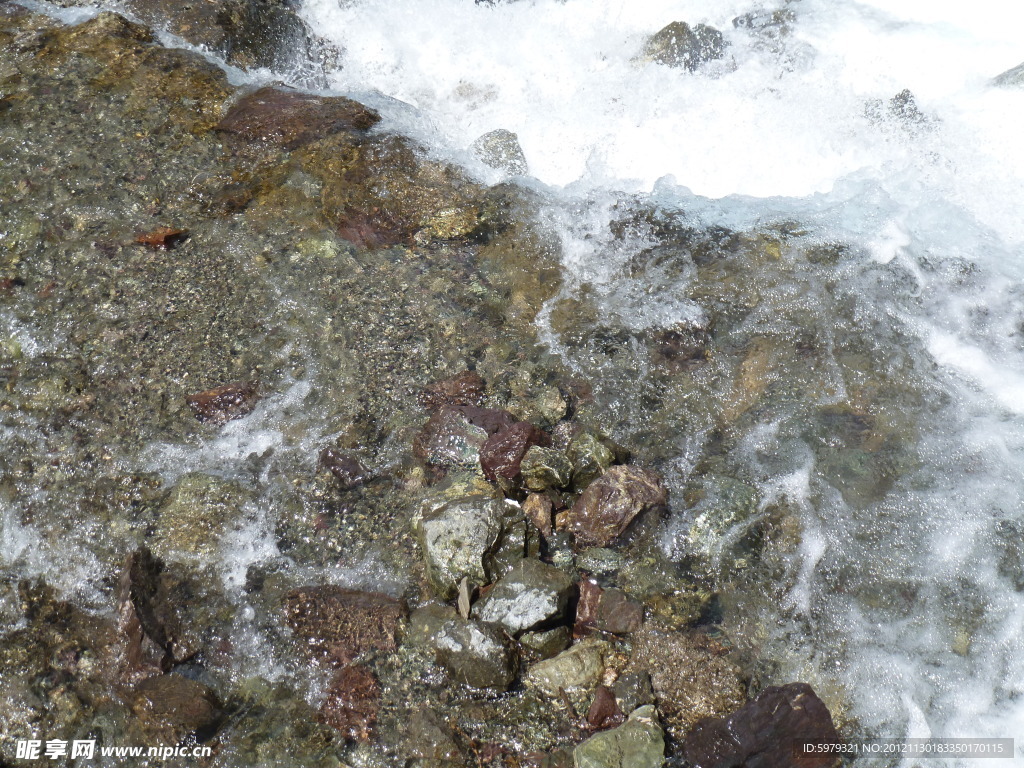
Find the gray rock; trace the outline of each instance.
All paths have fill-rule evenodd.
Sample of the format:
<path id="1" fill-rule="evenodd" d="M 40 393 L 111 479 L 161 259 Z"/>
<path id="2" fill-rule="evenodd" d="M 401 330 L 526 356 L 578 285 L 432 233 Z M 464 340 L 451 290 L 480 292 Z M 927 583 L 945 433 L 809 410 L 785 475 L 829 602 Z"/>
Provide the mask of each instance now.
<path id="1" fill-rule="evenodd" d="M 700 23 L 692 27 L 684 22 L 672 22 L 648 39 L 642 51 L 641 60 L 694 71 L 706 62 L 722 58 L 726 46 L 722 34 L 717 29 Z"/>
<path id="2" fill-rule="evenodd" d="M 411 613 L 405 638 L 405 642 L 410 645 L 424 647 L 435 647 L 437 638 L 446 622 L 456 617 L 456 611 L 449 606 L 432 603 L 419 607 Z"/>
<path id="3" fill-rule="evenodd" d="M 650 676 L 645 672 L 628 672 L 621 675 L 614 683 L 612 689 L 618 704 L 622 712 L 629 714 L 638 707 L 654 703 L 655 699 Z"/>
<path id="4" fill-rule="evenodd" d="M 562 488 L 568 486 L 571 478 L 572 466 L 565 454 L 555 449 L 538 446 L 533 446 L 526 453 L 521 463 L 521 472 L 525 485 L 532 491 L 542 491 L 552 488 Z"/>
<path id="5" fill-rule="evenodd" d="M 510 641 L 501 628 L 497 625 L 456 618 L 444 623 L 435 641 L 438 663 L 444 667 L 452 679 L 475 688 L 487 688 L 506 691 L 516 678 L 517 660 Z"/>
<path id="6" fill-rule="evenodd" d="M 498 542 L 502 532 L 503 501 L 472 496 L 455 500 L 423 511 L 417 523 L 418 540 L 425 560 L 428 581 L 437 595 L 445 600 L 454 599 L 460 582 L 466 576 L 473 584 L 486 584 L 489 580 L 489 571 L 486 561 Z"/>
<path id="7" fill-rule="evenodd" d="M 552 658 L 567 648 L 571 642 L 572 634 L 571 629 L 567 626 L 562 626 L 548 631 L 526 632 L 518 639 L 521 645 L 537 653 L 543 659 Z"/>
<path id="8" fill-rule="evenodd" d="M 572 581 L 565 573 L 536 559 L 523 559 L 474 606 L 474 616 L 483 621 L 499 623 L 513 635 L 532 629 L 564 617 L 573 588 Z"/>
<path id="9" fill-rule="evenodd" d="M 527 672 L 526 680 L 549 696 L 558 696 L 560 689 L 568 690 L 593 688 L 600 683 L 605 667 L 605 659 L 611 647 L 608 642 L 596 640 L 586 640 L 550 659 L 536 663 Z"/>
<path id="10" fill-rule="evenodd" d="M 599 733 L 577 746 L 574 751 L 574 768 L 660 768 L 664 763 L 665 740 L 663 731 L 658 723 L 654 706 L 648 705 L 636 709 L 622 726 Z"/>
<path id="11" fill-rule="evenodd" d="M 1024 62 L 996 76 L 992 81 L 993 85 L 1001 87 L 1024 87 Z"/>
<path id="12" fill-rule="evenodd" d="M 529 171 L 526 159 L 515 133 L 502 129 L 497 129 L 481 136 L 470 146 L 473 153 L 485 164 L 491 167 L 505 172 L 510 175 L 524 175 Z"/>

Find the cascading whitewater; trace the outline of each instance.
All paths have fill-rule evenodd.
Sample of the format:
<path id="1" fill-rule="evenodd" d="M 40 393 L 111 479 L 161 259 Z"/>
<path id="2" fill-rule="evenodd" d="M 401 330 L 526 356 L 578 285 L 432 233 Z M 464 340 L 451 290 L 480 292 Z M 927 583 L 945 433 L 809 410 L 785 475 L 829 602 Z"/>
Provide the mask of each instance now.
<path id="1" fill-rule="evenodd" d="M 699 324 L 701 307 L 686 298 L 694 272 L 629 274 L 634 257 L 652 244 L 646 232 L 615 238 L 609 228 L 621 200 L 684 216 L 691 226 L 749 230 L 798 221 L 803 244 L 842 242 L 849 247 L 837 268 L 817 282 L 808 263 L 798 262 L 810 287 L 799 297 L 771 287 L 765 305 L 789 312 L 810 305 L 810 318 L 831 317 L 830 345 L 836 367 L 854 337 L 920 393 L 912 462 L 881 497 L 851 505 L 806 437 L 783 419 L 758 425 L 738 454 L 765 500 L 784 499 L 802 515 L 803 538 L 774 599 L 749 598 L 740 606 L 779 676 L 836 680 L 852 701 L 852 717 L 866 734 L 892 736 L 1009 736 L 1022 730 L 1024 603 L 1019 590 L 1024 387 L 1021 274 L 1024 269 L 1024 219 L 1019 206 L 1024 160 L 1018 129 L 1024 115 L 1024 91 L 993 87 L 990 78 L 1024 60 L 1018 37 L 1024 11 L 993 0 L 964 6 L 951 2 L 833 3 L 817 0 L 789 3 L 794 18 L 783 34 L 731 23 L 742 14 L 768 14 L 777 7 L 741 0 L 720 3 L 553 0 L 476 4 L 463 0 L 306 0 L 303 13 L 314 28 L 344 49 L 331 86 L 370 97 L 396 129 L 421 139 L 434 152 L 460 161 L 490 181 L 500 177 L 467 151 L 476 138 L 497 128 L 516 132 L 531 172 L 527 180 L 550 200 L 546 216 L 562 234 L 566 284 L 561 299 L 587 288 L 620 329 Z M 729 46 L 724 58 L 696 74 L 637 60 L 645 38 L 675 19 L 710 24 L 724 31 Z M 644 366 L 636 361 L 636 382 L 565 343 L 551 324 L 551 307 L 538 318 L 551 345 L 607 391 L 624 390 L 609 401 L 620 425 L 643 422 L 627 395 L 644 387 Z M 705 435 L 699 428 L 676 442 L 676 489 L 686 482 Z M 685 519 L 664 544 L 672 552 L 685 537 Z M 828 315 L 832 301 L 846 314 Z"/>

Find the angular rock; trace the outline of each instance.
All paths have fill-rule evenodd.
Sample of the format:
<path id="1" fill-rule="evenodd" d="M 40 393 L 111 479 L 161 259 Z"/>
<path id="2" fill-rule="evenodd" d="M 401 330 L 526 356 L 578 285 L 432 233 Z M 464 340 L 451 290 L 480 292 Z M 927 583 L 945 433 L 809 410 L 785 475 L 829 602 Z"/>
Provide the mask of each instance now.
<path id="1" fill-rule="evenodd" d="M 145 680 L 135 687 L 131 697 L 130 707 L 142 726 L 151 736 L 164 738 L 169 743 L 177 743 L 190 734 L 201 740 L 209 737 L 223 719 L 224 713 L 218 698 L 210 688 L 200 683 L 178 675 L 159 675 Z"/>
<path id="2" fill-rule="evenodd" d="M 592 578 L 579 582 L 579 598 L 577 606 L 575 632 L 578 636 L 590 629 L 616 634 L 627 634 L 638 631 L 644 623 L 644 605 L 616 588 L 602 589 Z"/>
<path id="3" fill-rule="evenodd" d="M 741 706 L 746 701 L 746 686 L 740 669 L 717 651 L 698 633 L 672 632 L 648 626 L 633 636 L 633 648 L 628 673 L 648 673 L 655 693 L 657 706 L 669 735 L 676 740 L 681 740 L 695 723 L 704 718 L 724 716 Z"/>
<path id="4" fill-rule="evenodd" d="M 526 679 L 549 697 L 559 696 L 559 689 L 567 690 L 592 688 L 600 683 L 605 669 L 605 659 L 611 648 L 607 642 L 587 639 L 550 659 L 533 664 L 527 672 Z"/>
<path id="5" fill-rule="evenodd" d="M 407 612 L 404 602 L 382 594 L 356 591 L 332 585 L 302 587 L 287 594 L 284 601 L 285 618 L 289 626 L 312 657 L 336 666 L 347 665 L 367 650 L 390 652 L 396 650 L 399 631 Z"/>
<path id="6" fill-rule="evenodd" d="M 623 713 L 628 714 L 640 706 L 655 703 L 654 692 L 649 674 L 645 672 L 626 672 L 618 677 L 612 687 L 618 705 Z"/>
<path id="7" fill-rule="evenodd" d="M 342 490 L 350 490 L 363 484 L 370 474 L 356 456 L 328 446 L 321 452 L 319 461 L 321 466 L 328 470 L 333 474 Z"/>
<path id="8" fill-rule="evenodd" d="M 528 449 L 536 445 L 545 446 L 550 444 L 550 438 L 546 433 L 527 422 L 519 422 L 491 436 L 480 449 L 480 464 L 487 479 L 495 483 L 500 480 L 513 481 L 520 475 L 521 463 Z"/>
<path id="9" fill-rule="evenodd" d="M 572 580 L 561 571 L 536 559 L 522 559 L 508 574 L 498 581 L 474 607 L 474 616 L 482 621 L 500 624 L 511 634 L 516 635 L 522 632 L 548 625 L 564 616 L 573 590 Z"/>
<path id="10" fill-rule="evenodd" d="M 553 504 L 550 498 L 544 494 L 530 493 L 522 504 L 523 514 L 546 539 L 553 534 Z"/>
<path id="11" fill-rule="evenodd" d="M 473 371 L 467 370 L 455 376 L 435 382 L 425 388 L 418 398 L 420 404 L 424 407 L 432 410 L 446 405 L 453 406 L 472 406 L 479 407 L 483 401 L 484 395 L 484 381 L 480 375 Z"/>
<path id="12" fill-rule="evenodd" d="M 473 496 L 456 500 L 424 511 L 417 523 L 418 541 L 425 561 L 427 578 L 436 595 L 445 600 L 452 600 L 456 595 L 459 583 L 465 576 L 473 585 L 487 584 L 490 579 L 489 556 L 499 542 L 503 529 L 503 501 Z"/>
<path id="13" fill-rule="evenodd" d="M 581 491 L 604 473 L 615 462 L 615 455 L 612 449 L 596 435 L 588 431 L 581 431 L 571 439 L 566 450 L 567 456 L 572 466 L 572 482 L 574 490 Z"/>
<path id="14" fill-rule="evenodd" d="M 380 705 L 381 689 L 373 673 L 361 665 L 350 665 L 339 670 L 334 674 L 327 692 L 326 698 L 318 713 L 319 720 L 341 732 L 350 741 L 367 741 L 372 737 Z"/>
<path id="15" fill-rule="evenodd" d="M 490 167 L 501 170 L 510 175 L 524 175 L 529 171 L 526 159 L 515 133 L 501 128 L 484 134 L 474 141 L 470 148 L 479 160 Z"/>
<path id="16" fill-rule="evenodd" d="M 216 127 L 217 131 L 233 135 L 247 141 L 262 141 L 291 150 L 342 131 L 366 131 L 380 121 L 379 114 L 357 102 L 341 97 L 325 97 L 272 87 L 264 87 L 239 99 L 232 107 Z"/>
<path id="17" fill-rule="evenodd" d="M 651 61 L 671 67 L 679 67 L 691 71 L 697 70 L 703 63 L 723 57 L 726 46 L 721 32 L 714 28 L 703 24 L 691 26 L 685 22 L 676 21 L 667 25 L 648 39 L 644 46 L 641 57 L 645 61 Z"/>
<path id="18" fill-rule="evenodd" d="M 220 425 L 232 420 L 240 418 L 252 412 L 258 399 L 258 391 L 256 385 L 246 382 L 234 382 L 188 396 L 187 402 L 199 421 Z"/>
<path id="19" fill-rule="evenodd" d="M 630 466 L 615 466 L 589 485 L 573 506 L 569 518 L 568 527 L 575 537 L 578 546 L 608 546 L 624 533 L 636 517 L 646 511 L 663 507 L 667 502 L 667 492 L 657 474 L 652 471 Z"/>
<path id="20" fill-rule="evenodd" d="M 766 688 L 762 693 L 726 718 L 705 719 L 697 723 L 687 736 L 683 746 L 683 756 L 696 768 L 716 768 L 727 765 L 742 765 L 751 768 L 825 768 L 838 762 L 833 755 L 813 755 L 797 757 L 794 753 L 794 745 L 803 742 L 839 742 L 839 737 L 827 708 L 807 683 L 794 683 L 783 686 Z"/>
<path id="21" fill-rule="evenodd" d="M 561 451 L 536 445 L 529 448 L 522 459 L 520 468 L 524 483 L 528 489 L 537 492 L 565 487 L 569 485 L 571 479 L 572 467 L 567 457 Z"/>
<path id="22" fill-rule="evenodd" d="M 496 625 L 457 618 L 445 623 L 436 639 L 437 660 L 446 670 L 453 680 L 475 688 L 507 690 L 515 680 L 518 663 L 511 643 L 502 629 Z"/>
<path id="23" fill-rule="evenodd" d="M 404 642 L 410 645 L 422 647 L 434 647 L 436 643 L 436 638 L 447 621 L 456 618 L 457 614 L 455 610 L 449 606 L 434 603 L 430 603 L 416 608 L 410 615 Z"/>
<path id="24" fill-rule="evenodd" d="M 594 699 L 588 710 L 586 719 L 590 730 L 605 730 L 621 724 L 627 718 L 619 707 L 613 690 L 601 684 L 596 690 Z"/>
<path id="25" fill-rule="evenodd" d="M 518 638 L 521 645 L 537 653 L 541 659 L 547 659 L 555 656 L 566 649 L 570 643 L 573 635 L 569 627 L 562 626 L 547 631 L 527 632 Z"/>
<path id="26" fill-rule="evenodd" d="M 661 768 L 665 758 L 665 745 L 664 734 L 657 720 L 657 714 L 653 706 L 644 706 L 634 711 L 623 725 L 595 735 L 576 747 L 574 753 L 575 768 Z"/>

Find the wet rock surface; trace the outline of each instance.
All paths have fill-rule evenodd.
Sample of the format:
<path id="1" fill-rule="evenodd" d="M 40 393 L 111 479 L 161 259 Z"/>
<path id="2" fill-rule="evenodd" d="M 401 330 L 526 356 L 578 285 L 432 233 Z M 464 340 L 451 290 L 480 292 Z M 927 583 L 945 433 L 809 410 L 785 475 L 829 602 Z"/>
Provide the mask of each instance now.
<path id="1" fill-rule="evenodd" d="M 576 768 L 658 768 L 664 764 L 665 745 L 662 730 L 658 724 L 655 707 L 649 705 L 636 709 L 623 725 L 592 737 L 575 748 L 573 756 Z"/>
<path id="2" fill-rule="evenodd" d="M 692 72 L 698 69 L 702 64 L 723 57 L 726 46 L 721 32 L 714 28 L 704 24 L 691 25 L 677 21 L 669 24 L 650 37 L 645 43 L 642 53 L 642 59 L 673 67 L 679 67 Z"/>
<path id="3" fill-rule="evenodd" d="M 527 558 L 514 565 L 506 575 L 496 582 L 483 598 L 474 607 L 474 616 L 482 621 L 500 624 L 512 635 L 551 624 L 564 617 L 573 591 L 573 585 L 569 577 L 558 569 L 531 558 Z"/>
<path id="4" fill-rule="evenodd" d="M 586 488 L 574 504 L 568 518 L 568 527 L 580 546 L 606 546 L 613 543 L 626 531 L 637 516 L 645 512 L 662 508 L 667 502 L 667 492 L 658 476 L 650 470 L 629 466 L 617 466 L 611 468 Z"/>
<path id="5" fill-rule="evenodd" d="M 503 531 L 503 505 L 501 501 L 484 497 L 465 497 L 425 511 L 417 523 L 419 543 L 424 556 L 428 581 L 437 595 L 445 599 L 455 597 L 460 580 L 467 578 L 476 585 L 488 584 L 491 569 L 491 557 Z"/>
<path id="6" fill-rule="evenodd" d="M 438 660 L 454 681 L 476 688 L 504 691 L 511 686 L 516 677 L 518 664 L 513 647 L 507 635 L 498 625 L 461 619 L 451 619 L 442 626 L 434 641 Z"/>

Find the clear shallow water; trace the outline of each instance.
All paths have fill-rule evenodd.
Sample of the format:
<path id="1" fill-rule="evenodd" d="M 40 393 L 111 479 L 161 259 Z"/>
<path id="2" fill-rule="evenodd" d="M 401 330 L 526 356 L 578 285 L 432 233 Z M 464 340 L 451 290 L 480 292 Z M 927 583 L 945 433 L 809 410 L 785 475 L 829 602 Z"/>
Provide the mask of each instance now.
<path id="1" fill-rule="evenodd" d="M 552 195 L 547 217 L 562 234 L 568 297 L 586 287 L 618 327 L 635 330 L 701 323 L 701 307 L 686 298 L 693 274 L 643 283 L 627 267 L 649 240 L 611 237 L 616 202 L 628 193 L 701 224 L 748 229 L 796 219 L 814 240 L 849 243 L 832 295 L 812 281 L 806 296 L 771 296 L 773 307 L 846 300 L 852 308 L 835 321 L 833 359 L 851 333 L 893 361 L 892 375 L 906 375 L 922 394 L 914 465 L 880 499 L 852 506 L 830 482 L 804 437 L 783 418 L 751 430 L 739 454 L 750 476 L 761 479 L 762 507 L 779 498 L 800 510 L 804 536 L 776 596 L 750 601 L 765 655 L 781 660 L 777 678 L 835 682 L 847 692 L 858 727 L 865 735 L 1019 737 L 1024 731 L 1024 600 L 1018 583 L 1024 476 L 1024 295 L 1024 217 L 1019 202 L 1024 183 L 1024 92 L 991 88 L 989 79 L 1024 60 L 1019 37 L 1024 8 L 1003 2 L 796 2 L 790 34 L 774 40 L 732 25 L 734 16 L 776 7 L 738 0 L 717 3 L 544 0 L 478 5 L 465 0 L 306 0 L 303 12 L 314 28 L 345 48 L 330 85 L 348 93 L 373 93 L 392 125 L 492 181 L 498 175 L 475 161 L 466 149 L 481 133 L 500 128 L 517 132 L 535 185 Z M 634 62 L 645 37 L 675 19 L 722 28 L 730 44 L 726 59 L 697 74 Z M 925 121 L 907 126 L 891 115 L 869 116 L 871 100 L 886 102 L 905 88 L 912 90 Z M 544 312 L 538 320 L 551 345 L 592 378 L 615 383 L 616 373 L 566 348 Z M 676 439 L 675 487 L 685 482 L 707 434 L 699 429 Z M 685 536 L 682 522 L 664 543 L 671 552 Z M 845 380 L 838 364 L 832 398 L 842 399 Z M 760 330 L 779 330 L 781 321 L 760 317 Z M 635 414 L 628 402 L 618 402 L 619 417 Z"/>

